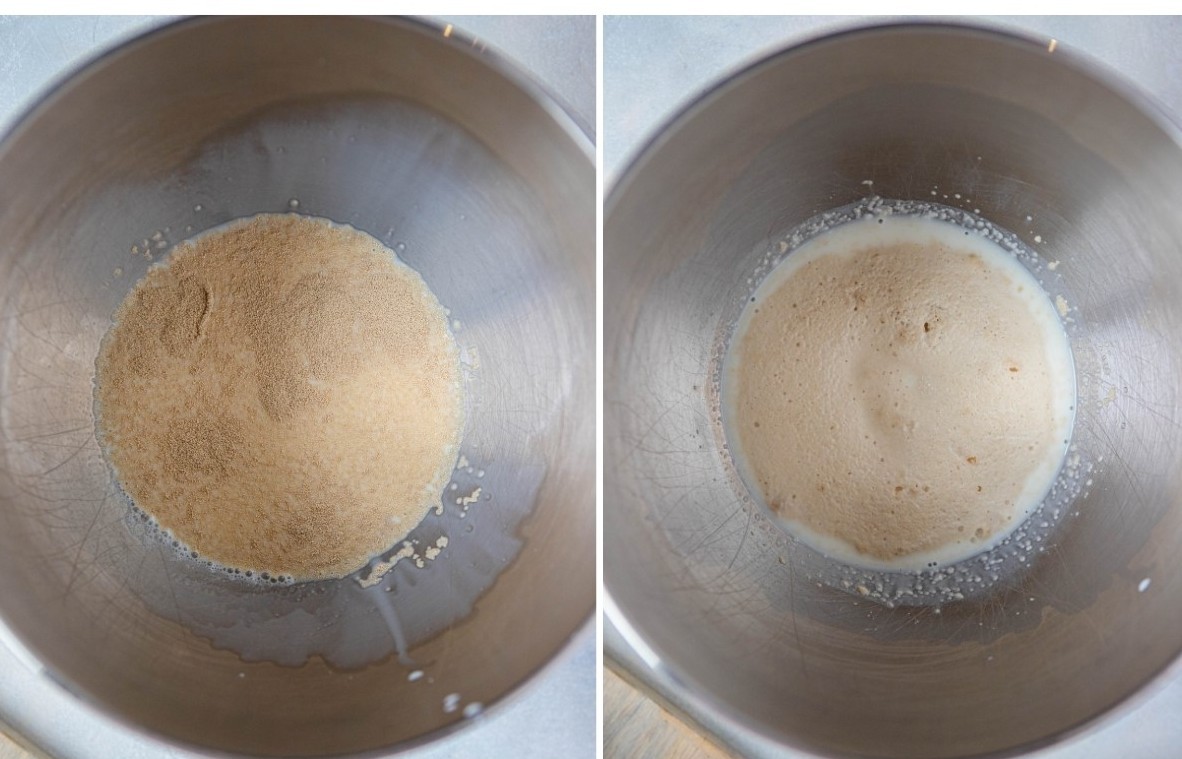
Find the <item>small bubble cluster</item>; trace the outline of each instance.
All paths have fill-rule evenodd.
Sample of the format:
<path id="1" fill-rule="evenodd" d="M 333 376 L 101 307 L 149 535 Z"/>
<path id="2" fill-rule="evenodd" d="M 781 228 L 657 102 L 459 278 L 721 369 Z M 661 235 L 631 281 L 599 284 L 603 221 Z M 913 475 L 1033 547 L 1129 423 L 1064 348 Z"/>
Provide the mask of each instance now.
<path id="1" fill-rule="evenodd" d="M 268 572 L 227 566 L 207 558 L 177 539 L 170 530 L 160 525 L 156 519 L 141 509 L 124 496 L 128 506 L 129 527 L 143 538 L 167 548 L 177 559 L 197 564 L 213 572 L 258 585 L 269 586 L 290 585 L 295 583 L 294 577 L 283 574 L 272 574 Z"/>

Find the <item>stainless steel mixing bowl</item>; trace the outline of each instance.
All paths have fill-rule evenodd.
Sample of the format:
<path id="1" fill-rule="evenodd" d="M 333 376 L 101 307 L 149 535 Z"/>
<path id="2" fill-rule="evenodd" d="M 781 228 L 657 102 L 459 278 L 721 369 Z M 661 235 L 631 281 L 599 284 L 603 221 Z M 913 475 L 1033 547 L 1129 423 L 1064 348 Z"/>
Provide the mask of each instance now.
<path id="1" fill-rule="evenodd" d="M 0 617 L 1 627 L 70 691 L 135 728 L 210 751 L 290 756 L 333 755 L 409 745 L 438 735 L 500 700 L 550 661 L 588 620 L 594 607 L 594 310 L 595 176 L 589 145 L 562 111 L 506 63 L 457 34 L 409 21 L 238 18 L 181 22 L 131 42 L 85 67 L 36 105 L 0 144 Z M 264 587 L 214 573 L 155 539 L 131 515 L 96 444 L 92 406 L 95 355 L 113 311 L 134 281 L 176 241 L 236 217 L 294 210 L 354 225 L 381 239 L 420 273 L 451 313 L 464 356 L 470 409 L 460 462 L 441 514 L 432 514 L 412 533 L 421 553 L 442 534 L 451 542 L 435 561 L 403 561 L 370 588 L 358 579 Z"/>
<path id="2" fill-rule="evenodd" d="M 849 31 L 776 54 L 729 79 L 684 110 L 638 155 L 610 193 L 605 213 L 604 577 L 613 619 L 648 660 L 685 687 L 691 698 L 779 742 L 821 754 L 896 757 L 955 757 L 1018 751 L 1065 736 L 1136 692 L 1173 663 L 1182 647 L 1182 144 L 1178 131 L 1151 105 L 1095 67 L 1043 42 L 953 25 L 904 25 Z M 721 433 L 715 380 L 729 325 L 767 249 L 812 215 L 871 195 L 965 207 L 1014 232 L 1055 269 L 1056 283 L 1067 298 L 1079 393 L 1073 443 L 1082 463 L 1080 495 L 1028 567 L 1001 577 L 983 593 L 937 607 L 879 604 L 825 581 L 814 552 L 793 541 L 755 504 L 736 477 Z"/>

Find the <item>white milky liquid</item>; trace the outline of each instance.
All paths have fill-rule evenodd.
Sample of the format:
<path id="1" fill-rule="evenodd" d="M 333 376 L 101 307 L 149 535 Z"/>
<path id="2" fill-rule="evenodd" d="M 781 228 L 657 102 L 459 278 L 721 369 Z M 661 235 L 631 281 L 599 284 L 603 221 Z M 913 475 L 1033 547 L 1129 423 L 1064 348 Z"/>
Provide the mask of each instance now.
<path id="1" fill-rule="evenodd" d="M 1014 530 L 1045 498 L 1062 465 L 1073 420 L 1075 382 L 1070 347 L 1056 308 L 1036 279 L 1012 254 L 975 232 L 942 220 L 889 214 L 855 219 L 818 235 L 793 252 L 764 279 L 740 317 L 722 369 L 723 426 L 742 479 L 796 537 L 839 562 L 872 569 L 915 570 L 951 564 L 992 548 Z"/>

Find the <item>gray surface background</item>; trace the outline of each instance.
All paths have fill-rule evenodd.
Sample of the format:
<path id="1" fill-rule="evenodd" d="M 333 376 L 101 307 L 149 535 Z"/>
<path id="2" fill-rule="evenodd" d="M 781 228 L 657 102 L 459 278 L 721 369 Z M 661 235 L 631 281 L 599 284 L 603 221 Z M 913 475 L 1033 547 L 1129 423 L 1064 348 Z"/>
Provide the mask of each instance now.
<path id="1" fill-rule="evenodd" d="M 815 36 L 860 25 L 901 19 L 896 17 L 609 17 L 604 17 L 603 66 L 604 192 L 636 153 L 684 106 L 729 74 L 779 49 Z M 1178 123 L 1182 125 L 1182 17 L 1112 17 L 996 16 L 977 18 L 974 22 L 1048 40 L 1057 38 L 1059 47 L 1084 53 L 1140 88 Z M 1088 732 L 1057 746 L 1032 754 L 1039 759 L 1092 759 L 1112 757 L 1143 759 L 1177 759 L 1182 753 L 1182 673 L 1156 681 L 1115 714 L 1096 723 Z M 793 759 L 806 755 L 782 748 L 700 707 L 670 679 L 648 667 L 637 652 L 631 649 L 608 619 L 604 621 L 604 653 L 656 691 L 660 698 L 722 744 L 738 754 L 751 757 Z"/>
<path id="2" fill-rule="evenodd" d="M 425 759 L 458 759 L 462 757 L 511 757 L 523 759 L 586 758 L 595 756 L 596 644 L 593 625 L 586 626 L 561 658 L 517 694 L 473 721 L 477 723 L 413 755 Z M 199 755 L 177 751 L 135 734 L 94 711 L 47 679 L 35 661 L 27 661 L 0 639 L 0 721 L 12 735 L 54 757 L 84 759 L 107 757 L 122 759 L 185 759 Z M 121 17 L 0 17 L 0 134 L 43 92 L 85 61 L 123 41 L 168 21 L 169 17 L 129 16 Z M 530 73 L 563 104 L 577 122 L 594 140 L 596 72 L 595 17 L 471 17 L 439 19 L 479 38 Z"/>

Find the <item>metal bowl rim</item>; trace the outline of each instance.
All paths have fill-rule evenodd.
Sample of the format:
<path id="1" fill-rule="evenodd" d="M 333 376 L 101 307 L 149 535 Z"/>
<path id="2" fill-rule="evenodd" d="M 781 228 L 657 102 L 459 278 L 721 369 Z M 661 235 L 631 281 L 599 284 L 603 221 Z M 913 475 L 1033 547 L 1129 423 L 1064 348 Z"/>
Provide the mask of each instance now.
<path id="1" fill-rule="evenodd" d="M 450 45 L 482 63 L 532 99 L 568 136 L 591 167 L 595 164 L 595 150 L 591 140 L 554 96 L 516 62 L 488 47 L 476 48 L 477 39 L 455 26 L 446 39 L 443 35 L 445 24 L 419 17 L 368 17 L 368 21 L 408 29 Z M 142 31 L 66 70 L 31 101 L 0 135 L 0 159 L 6 153 L 15 139 L 69 90 L 85 77 L 141 45 L 147 44 L 167 35 L 187 32 L 191 28 L 209 24 L 233 22 L 242 17 L 189 17 L 169 21 Z M 365 759 L 403 755 L 441 741 L 482 720 L 485 715 L 500 713 L 536 689 L 544 676 L 575 656 L 576 649 L 594 629 L 594 606 L 552 656 L 483 708 L 480 717 L 461 719 L 394 745 L 334 756 Z M 78 699 L 83 706 L 143 739 L 181 748 L 194 756 L 229 759 L 251 755 L 230 753 L 164 735 L 131 720 L 89 697 Z M 86 693 L 85 689 L 76 689 L 71 680 L 55 670 L 32 650 L 7 624 L 0 612 L 0 643 L 40 676 L 54 685 L 59 692 L 75 697 Z"/>
<path id="2" fill-rule="evenodd" d="M 603 216 L 605 229 L 625 192 L 648 163 L 678 131 L 719 98 L 766 70 L 813 48 L 868 35 L 931 32 L 978 36 L 1003 44 L 1031 45 L 1063 61 L 1059 64 L 1113 92 L 1139 114 L 1149 119 L 1182 151 L 1182 130 L 1159 103 L 1127 80 L 1086 55 L 1064 47 L 1049 51 L 1044 37 L 1025 31 L 949 20 L 934 19 L 870 23 L 858 23 L 787 44 L 722 76 L 676 109 L 656 127 L 626 159 L 605 198 Z M 693 707 L 813 759 L 870 759 L 871 755 L 820 753 L 802 743 L 787 741 L 715 696 L 669 660 L 631 623 L 612 594 L 605 572 L 602 588 L 602 612 L 624 639 L 660 677 L 667 678 Z M 1097 732 L 1138 708 L 1160 691 L 1175 677 L 1182 677 L 1182 639 L 1175 655 L 1138 687 L 1095 714 L 1042 738 L 998 751 L 964 756 L 960 759 L 1009 759 Z"/>

